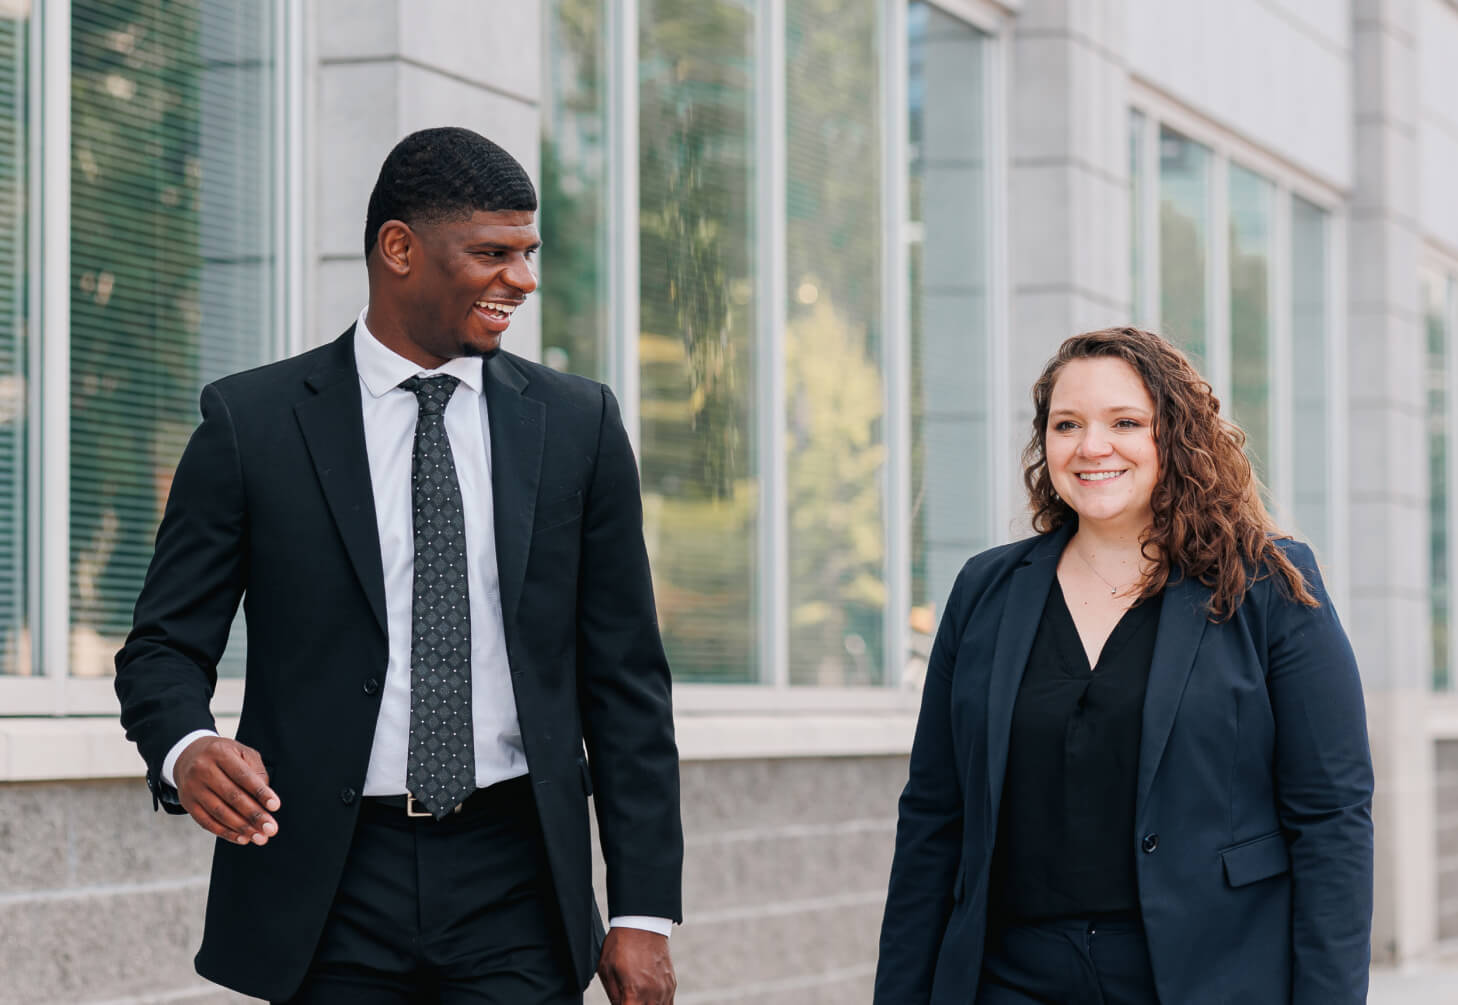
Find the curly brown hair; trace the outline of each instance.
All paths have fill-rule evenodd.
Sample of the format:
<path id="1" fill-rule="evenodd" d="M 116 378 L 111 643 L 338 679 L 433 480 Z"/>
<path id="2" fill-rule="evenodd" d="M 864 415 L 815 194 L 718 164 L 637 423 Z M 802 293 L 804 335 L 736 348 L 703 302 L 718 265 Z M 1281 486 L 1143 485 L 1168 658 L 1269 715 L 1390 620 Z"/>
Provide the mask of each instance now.
<path id="1" fill-rule="evenodd" d="M 1139 376 L 1154 404 L 1153 430 L 1160 467 L 1152 497 L 1153 523 L 1141 542 L 1142 554 L 1155 566 L 1140 588 L 1140 599 L 1152 597 L 1165 587 L 1175 569 L 1211 588 L 1210 617 L 1219 622 L 1232 617 L 1252 583 L 1274 574 L 1292 598 L 1309 607 L 1319 606 L 1301 573 L 1274 542 L 1290 536 L 1279 532 L 1261 500 L 1258 482 L 1244 450 L 1245 433 L 1221 415 L 1211 387 L 1179 350 L 1158 334 L 1131 327 L 1115 327 L 1079 334 L 1064 341 L 1033 386 L 1034 413 L 1031 437 L 1023 452 L 1023 475 L 1035 530 L 1045 534 L 1078 519 L 1075 511 L 1055 493 L 1046 462 L 1046 438 L 1052 389 L 1062 368 L 1073 360 L 1112 357 L 1127 363 Z"/>

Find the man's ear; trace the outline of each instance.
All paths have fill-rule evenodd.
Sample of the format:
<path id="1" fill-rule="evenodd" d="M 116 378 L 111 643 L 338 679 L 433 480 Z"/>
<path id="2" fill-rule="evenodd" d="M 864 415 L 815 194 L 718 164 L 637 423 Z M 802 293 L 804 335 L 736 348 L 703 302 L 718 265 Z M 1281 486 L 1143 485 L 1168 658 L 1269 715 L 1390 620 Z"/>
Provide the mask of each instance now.
<path id="1" fill-rule="evenodd" d="M 402 278 L 409 274 L 414 255 L 418 253 L 418 237 L 408 225 L 402 221 L 393 219 L 383 223 L 378 232 L 375 253 L 386 270 Z"/>

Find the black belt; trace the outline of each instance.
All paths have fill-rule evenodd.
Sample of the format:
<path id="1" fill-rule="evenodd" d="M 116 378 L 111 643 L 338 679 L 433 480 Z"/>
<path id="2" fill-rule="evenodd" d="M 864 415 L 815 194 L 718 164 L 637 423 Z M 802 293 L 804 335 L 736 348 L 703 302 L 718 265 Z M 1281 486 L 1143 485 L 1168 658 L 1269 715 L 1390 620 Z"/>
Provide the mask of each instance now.
<path id="1" fill-rule="evenodd" d="M 450 811 L 440 822 L 474 816 L 484 813 L 497 813 L 519 807 L 523 801 L 531 798 L 529 776 L 522 775 L 475 791 Z M 430 821 L 436 820 L 432 814 L 422 806 L 414 796 L 408 794 L 364 797 L 361 807 L 376 814 Z"/>

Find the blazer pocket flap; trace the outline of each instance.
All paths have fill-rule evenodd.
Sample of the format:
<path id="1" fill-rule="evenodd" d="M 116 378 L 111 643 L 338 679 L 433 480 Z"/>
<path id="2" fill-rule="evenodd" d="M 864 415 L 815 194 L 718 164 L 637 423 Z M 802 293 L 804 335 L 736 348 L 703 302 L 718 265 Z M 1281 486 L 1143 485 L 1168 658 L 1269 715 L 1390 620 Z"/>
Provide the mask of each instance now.
<path id="1" fill-rule="evenodd" d="M 1290 854 L 1284 836 L 1278 832 L 1222 850 L 1221 856 L 1227 881 L 1231 887 L 1240 887 L 1288 872 L 1290 868 Z"/>
<path id="2" fill-rule="evenodd" d="M 570 523 L 580 518 L 582 511 L 582 493 L 577 491 L 568 496 L 539 505 L 536 509 L 533 520 L 533 533 L 537 533 Z"/>

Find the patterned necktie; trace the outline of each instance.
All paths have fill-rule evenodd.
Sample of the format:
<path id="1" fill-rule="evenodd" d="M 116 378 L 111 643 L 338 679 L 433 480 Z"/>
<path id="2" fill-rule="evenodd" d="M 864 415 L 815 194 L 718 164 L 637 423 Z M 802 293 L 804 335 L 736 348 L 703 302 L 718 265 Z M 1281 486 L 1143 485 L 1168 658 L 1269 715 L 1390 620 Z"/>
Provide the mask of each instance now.
<path id="1" fill-rule="evenodd" d="M 411 706 L 406 779 L 409 792 L 437 819 L 442 818 L 476 788 L 471 706 L 470 619 L 462 497 L 444 422 L 444 411 L 459 382 L 454 376 L 412 377 L 398 385 L 416 395 L 419 405 L 412 464 L 414 558 L 411 653 Z"/>

